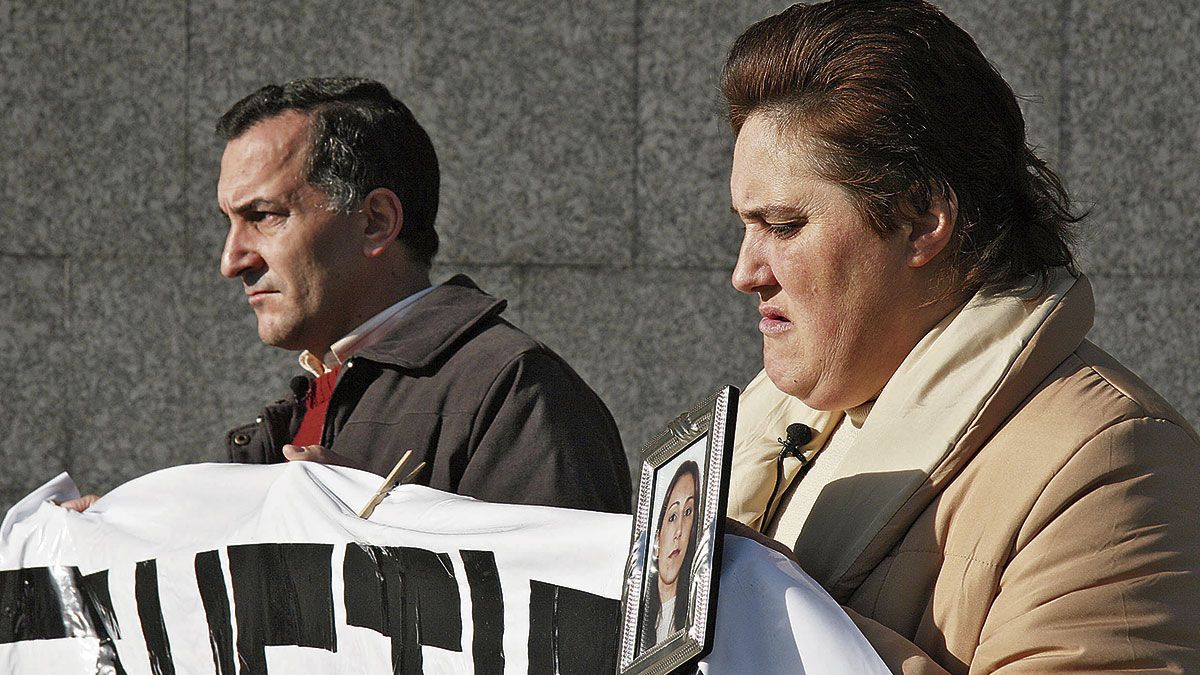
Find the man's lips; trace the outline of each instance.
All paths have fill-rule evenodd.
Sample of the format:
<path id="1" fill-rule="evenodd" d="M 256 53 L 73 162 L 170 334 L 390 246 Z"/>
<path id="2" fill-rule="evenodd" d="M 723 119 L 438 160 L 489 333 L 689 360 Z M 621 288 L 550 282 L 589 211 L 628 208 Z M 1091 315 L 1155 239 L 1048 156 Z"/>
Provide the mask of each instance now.
<path id="1" fill-rule="evenodd" d="M 672 550 L 668 556 L 668 558 L 673 558 L 677 556 L 680 552 L 680 548 L 676 548 Z"/>
<path id="2" fill-rule="evenodd" d="M 250 304 L 254 304 L 255 302 L 260 301 L 268 296 L 279 293 L 278 291 L 268 290 L 251 290 L 247 289 L 246 292 L 247 299 Z"/>
<path id="3" fill-rule="evenodd" d="M 792 328 L 793 325 L 789 318 L 783 314 L 779 308 L 769 305 L 759 305 L 759 312 L 762 317 L 758 326 L 760 331 L 767 336 L 780 334 Z"/>

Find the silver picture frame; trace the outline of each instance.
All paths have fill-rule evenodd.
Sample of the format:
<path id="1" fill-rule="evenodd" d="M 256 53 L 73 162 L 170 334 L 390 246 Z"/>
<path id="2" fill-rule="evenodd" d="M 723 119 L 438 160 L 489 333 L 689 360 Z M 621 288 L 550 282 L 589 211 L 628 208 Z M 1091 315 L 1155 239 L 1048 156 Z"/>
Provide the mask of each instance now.
<path id="1" fill-rule="evenodd" d="M 735 419 L 739 389 L 724 385 L 674 420 L 641 448 L 638 494 L 623 585 L 617 675 L 663 675 L 687 671 L 712 649 Z"/>

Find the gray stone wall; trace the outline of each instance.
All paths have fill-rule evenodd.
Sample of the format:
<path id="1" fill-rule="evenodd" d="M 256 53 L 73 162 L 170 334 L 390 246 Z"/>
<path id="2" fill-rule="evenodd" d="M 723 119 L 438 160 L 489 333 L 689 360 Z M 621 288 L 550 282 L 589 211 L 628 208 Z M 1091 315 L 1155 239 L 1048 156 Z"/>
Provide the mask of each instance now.
<path id="1" fill-rule="evenodd" d="M 729 136 L 719 118 L 715 77 L 724 52 L 741 28 L 784 5 L 776 2 L 588 1 L 261 3 L 195 0 L 122 2 L 0 1 L 0 344 L 1 507 L 65 468 L 87 490 L 102 492 L 145 472 L 178 463 L 219 459 L 222 430 L 253 417 L 261 403 L 280 393 L 295 367 L 292 356 L 261 346 L 239 288 L 216 273 L 224 226 L 213 199 L 220 146 L 212 136 L 213 121 L 229 104 L 265 82 L 318 74 L 363 74 L 383 81 L 412 106 L 439 148 L 444 174 L 439 277 L 466 270 L 488 290 L 510 298 L 510 318 L 566 356 L 611 405 L 631 453 L 659 426 L 719 383 L 744 384 L 759 368 L 755 304 L 728 286 L 740 228 L 728 209 Z M 1082 261 L 1096 288 L 1099 310 L 1092 338 L 1152 383 L 1193 422 L 1200 420 L 1200 391 L 1190 375 L 1200 356 L 1200 213 L 1195 196 L 1200 189 L 1200 3 L 1179 0 L 943 0 L 945 10 L 968 29 L 1022 95 L 1032 137 L 1093 214 L 1083 230 Z"/>

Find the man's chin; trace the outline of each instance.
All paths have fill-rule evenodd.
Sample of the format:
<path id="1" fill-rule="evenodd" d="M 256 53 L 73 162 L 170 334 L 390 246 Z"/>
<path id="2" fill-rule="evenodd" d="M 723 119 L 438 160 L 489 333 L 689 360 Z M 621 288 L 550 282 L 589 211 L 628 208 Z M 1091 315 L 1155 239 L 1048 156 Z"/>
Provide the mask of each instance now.
<path id="1" fill-rule="evenodd" d="M 302 351 L 304 348 L 300 339 L 296 336 L 288 331 L 280 330 L 279 327 L 270 325 L 264 326 L 261 320 L 257 331 L 260 339 L 265 345 L 291 351 Z"/>

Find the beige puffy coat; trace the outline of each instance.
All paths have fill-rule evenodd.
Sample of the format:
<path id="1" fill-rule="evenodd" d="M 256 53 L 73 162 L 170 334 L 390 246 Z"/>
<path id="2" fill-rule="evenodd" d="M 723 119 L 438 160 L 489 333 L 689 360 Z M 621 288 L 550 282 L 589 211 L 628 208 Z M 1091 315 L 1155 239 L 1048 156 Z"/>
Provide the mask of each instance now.
<path id="1" fill-rule="evenodd" d="M 1124 367 L 1083 338 L 1093 323 L 1092 291 L 1086 279 L 1057 275 L 1048 293 L 1035 300 L 977 297 L 941 323 L 915 348 L 879 396 L 852 449 L 822 492 L 793 547 L 802 566 L 841 601 L 895 672 L 1020 673 L 1149 671 L 1200 673 L 1200 438 L 1178 413 Z M 763 512 L 775 478 L 776 440 L 789 422 L 804 421 L 819 432 L 806 449 L 819 449 L 841 416 L 814 411 L 781 393 L 761 373 L 741 397 L 729 514 L 754 528 L 763 528 Z M 788 459 L 784 484 L 794 480 L 799 464 Z"/>

